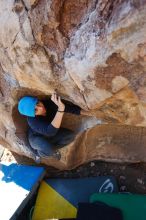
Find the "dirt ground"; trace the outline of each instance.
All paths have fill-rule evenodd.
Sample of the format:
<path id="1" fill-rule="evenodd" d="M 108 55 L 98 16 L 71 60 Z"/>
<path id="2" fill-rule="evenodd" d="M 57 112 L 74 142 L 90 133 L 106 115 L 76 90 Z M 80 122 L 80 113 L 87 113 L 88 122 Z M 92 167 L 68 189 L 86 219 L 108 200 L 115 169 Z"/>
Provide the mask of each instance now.
<path id="1" fill-rule="evenodd" d="M 127 164 L 123 163 L 114 163 L 98 161 L 92 161 L 92 162 L 82 165 L 75 169 L 70 171 L 59 171 L 50 167 L 45 167 L 47 171 L 46 174 L 46 178 L 50 177 L 57 178 L 78 178 L 85 177 L 98 176 L 105 175 L 103 176 L 111 175 L 115 177 L 117 181 L 119 187 L 119 191 L 123 192 L 129 192 L 133 193 L 146 194 L 146 163 Z M 16 153 L 12 153 L 6 149 L 5 149 L 3 154 L 1 158 L 1 161 L 13 162 L 17 162 L 20 164 L 39 165 L 34 163 L 34 161 L 30 159 L 23 156 L 17 155 Z M 38 166 L 42 166 L 44 165 L 40 165 Z"/>

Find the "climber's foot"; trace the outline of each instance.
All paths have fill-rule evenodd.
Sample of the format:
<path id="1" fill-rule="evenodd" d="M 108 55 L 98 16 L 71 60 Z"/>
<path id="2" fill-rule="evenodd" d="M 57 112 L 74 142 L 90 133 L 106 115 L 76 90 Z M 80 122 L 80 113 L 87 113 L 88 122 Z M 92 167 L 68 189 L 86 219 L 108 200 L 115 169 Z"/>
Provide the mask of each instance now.
<path id="1" fill-rule="evenodd" d="M 41 154 L 43 153 L 41 152 L 38 153 L 40 154 L 35 157 L 35 161 L 36 163 L 40 163 L 41 162 L 41 158 L 44 159 L 53 159 L 51 158 L 58 160 L 62 159 L 61 158 L 61 155 L 59 151 L 57 150 L 52 153 L 54 154 L 48 155 Z"/>
<path id="2" fill-rule="evenodd" d="M 59 151 L 55 151 L 51 156 L 52 157 L 55 159 L 60 160 L 61 158 L 61 153 Z"/>

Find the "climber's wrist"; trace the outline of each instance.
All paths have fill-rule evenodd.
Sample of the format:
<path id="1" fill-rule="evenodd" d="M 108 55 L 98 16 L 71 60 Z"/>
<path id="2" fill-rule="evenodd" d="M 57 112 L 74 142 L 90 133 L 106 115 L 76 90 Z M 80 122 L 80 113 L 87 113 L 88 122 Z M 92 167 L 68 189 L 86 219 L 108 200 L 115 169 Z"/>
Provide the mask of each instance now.
<path id="1" fill-rule="evenodd" d="M 58 108 L 58 110 L 56 111 L 60 112 L 64 112 L 65 108 Z"/>
<path id="2" fill-rule="evenodd" d="M 64 111 L 59 110 L 56 112 L 64 113 Z"/>
<path id="3" fill-rule="evenodd" d="M 58 106 L 58 112 L 64 112 L 65 108 L 65 106 L 62 102 L 62 105 Z"/>

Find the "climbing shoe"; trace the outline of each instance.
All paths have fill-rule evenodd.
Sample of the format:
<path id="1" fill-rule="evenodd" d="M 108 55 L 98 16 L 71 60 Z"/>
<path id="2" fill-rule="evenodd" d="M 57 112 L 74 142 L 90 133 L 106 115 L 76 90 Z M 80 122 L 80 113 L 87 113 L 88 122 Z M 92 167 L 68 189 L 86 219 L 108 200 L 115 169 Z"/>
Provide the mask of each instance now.
<path id="1" fill-rule="evenodd" d="M 52 157 L 55 159 L 60 160 L 61 159 L 61 155 L 59 151 L 55 151 L 51 156 Z"/>
<path id="2" fill-rule="evenodd" d="M 38 165 L 41 161 L 41 160 L 40 156 L 36 155 L 35 157 L 35 161 Z"/>
<path id="3" fill-rule="evenodd" d="M 60 160 L 61 159 L 61 155 L 59 151 L 57 150 L 52 153 L 54 154 L 49 155 L 45 155 L 41 152 L 37 153 L 40 155 L 35 157 L 37 158 L 34 160 L 38 163 L 40 162 L 38 161 L 42 159 L 41 158 L 45 159 L 49 159 L 53 158 L 57 160 Z"/>

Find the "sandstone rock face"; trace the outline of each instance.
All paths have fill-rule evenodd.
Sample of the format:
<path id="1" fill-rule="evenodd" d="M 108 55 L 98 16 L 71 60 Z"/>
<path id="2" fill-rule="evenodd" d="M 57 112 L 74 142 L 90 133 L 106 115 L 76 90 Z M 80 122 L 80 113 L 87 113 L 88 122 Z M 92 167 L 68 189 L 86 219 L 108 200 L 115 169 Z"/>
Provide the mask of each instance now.
<path id="1" fill-rule="evenodd" d="M 79 117 L 68 115 L 64 117 L 63 126 L 69 127 L 79 131 L 75 141 L 64 148 L 60 149 L 62 156 L 61 161 L 47 160 L 43 160 L 43 162 L 61 169 L 70 169 L 80 164 L 94 159 L 124 161 L 145 161 L 146 150 L 144 148 L 145 141 L 146 113 L 146 0 L 114 0 L 75 0 L 12 0 L 10 1 L 0 0 L 0 100 L 0 144 L 16 152 L 33 158 L 33 154 L 27 141 L 26 135 L 27 127 L 26 119 L 20 115 L 17 110 L 17 105 L 19 98 L 25 95 L 34 95 L 40 98 L 49 96 L 55 89 L 65 99 L 78 105 L 89 112 L 93 117 Z M 139 153 L 136 151 L 139 147 Z"/>

